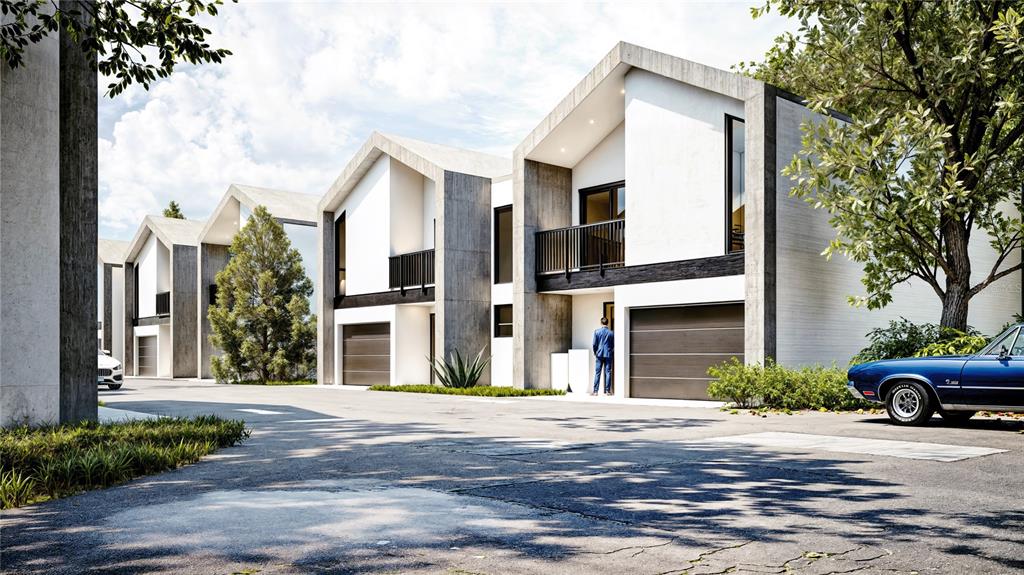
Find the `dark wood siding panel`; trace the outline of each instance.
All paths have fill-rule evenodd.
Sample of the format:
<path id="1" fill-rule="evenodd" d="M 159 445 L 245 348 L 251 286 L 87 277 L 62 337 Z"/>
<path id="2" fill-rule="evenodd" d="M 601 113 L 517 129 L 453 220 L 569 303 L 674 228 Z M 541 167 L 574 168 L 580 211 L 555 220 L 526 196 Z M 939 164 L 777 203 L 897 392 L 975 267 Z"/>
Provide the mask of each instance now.
<path id="1" fill-rule="evenodd" d="M 343 355 L 342 368 L 342 383 L 348 385 L 370 385 L 381 384 L 386 385 L 390 383 L 390 324 L 386 323 L 343 325 L 342 348 Z"/>
<path id="2" fill-rule="evenodd" d="M 743 361 L 744 345 L 744 329 L 743 304 L 714 304 L 710 305 L 633 309 L 630 314 L 630 393 L 631 397 L 682 399 L 707 399 L 708 367 L 735 357 Z"/>

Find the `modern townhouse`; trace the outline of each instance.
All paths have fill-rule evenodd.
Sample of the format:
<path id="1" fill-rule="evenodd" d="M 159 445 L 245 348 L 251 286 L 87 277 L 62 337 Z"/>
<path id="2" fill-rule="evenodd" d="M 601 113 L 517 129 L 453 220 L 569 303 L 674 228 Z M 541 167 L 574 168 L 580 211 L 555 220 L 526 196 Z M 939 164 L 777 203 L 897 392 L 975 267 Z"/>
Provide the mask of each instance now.
<path id="1" fill-rule="evenodd" d="M 433 379 L 427 359 L 456 350 L 469 357 L 482 350 L 494 357 L 484 382 L 511 386 L 511 289 L 511 167 L 509 159 L 400 137 L 373 133 L 330 188 L 319 205 L 320 261 L 320 300 L 318 320 L 318 379 L 321 384 L 423 384 Z M 498 250 L 492 254 L 493 231 L 502 236 Z"/>
<path id="2" fill-rule="evenodd" d="M 198 241 L 197 274 L 197 323 L 199 327 L 195 344 L 197 352 L 197 372 L 201 378 L 212 378 L 210 358 L 219 352 L 209 341 L 211 331 L 208 315 L 208 306 L 216 302 L 216 274 L 226 266 L 230 258 L 229 247 L 238 231 L 242 228 L 256 207 L 263 206 L 283 227 L 293 247 L 301 254 L 307 275 L 317 287 L 317 207 L 321 196 L 236 184 L 231 184 L 200 233 Z M 318 296 L 314 293 L 310 308 L 313 313 L 317 313 Z"/>
<path id="3" fill-rule="evenodd" d="M 152 216 L 146 216 L 128 248 L 124 264 L 124 375 L 166 377 L 195 377 L 197 373 L 197 243 L 205 222 Z"/>
<path id="4" fill-rule="evenodd" d="M 514 152 L 513 202 L 514 248 L 512 317 L 514 384 L 536 389 L 572 383 L 574 389 L 588 388 L 594 373 L 589 341 L 602 316 L 610 319 L 616 336 L 614 367 L 615 395 L 626 397 L 706 399 L 707 367 L 732 357 L 755 363 L 770 357 L 785 365 L 847 363 L 869 330 L 901 315 L 920 323 L 938 319 L 939 302 L 928 286 L 911 284 L 897 288 L 893 304 L 881 311 L 851 308 L 846 296 L 862 292 L 860 267 L 839 256 L 827 262 L 820 254 L 833 234 L 826 214 L 789 195 L 792 182 L 780 172 L 800 148 L 800 122 L 814 116 L 798 98 L 754 79 L 620 42 L 523 141 Z M 971 325 L 991 334 L 1021 309 L 1020 277 L 979 295 L 971 304 Z M 986 239 L 978 233 L 971 246 L 979 276 L 995 259 Z"/>
<path id="5" fill-rule="evenodd" d="M 129 243 L 124 241 L 99 238 L 97 250 L 97 309 L 98 313 L 97 332 L 98 349 L 108 353 L 113 357 L 123 361 L 124 341 L 124 275 L 123 264 Z"/>

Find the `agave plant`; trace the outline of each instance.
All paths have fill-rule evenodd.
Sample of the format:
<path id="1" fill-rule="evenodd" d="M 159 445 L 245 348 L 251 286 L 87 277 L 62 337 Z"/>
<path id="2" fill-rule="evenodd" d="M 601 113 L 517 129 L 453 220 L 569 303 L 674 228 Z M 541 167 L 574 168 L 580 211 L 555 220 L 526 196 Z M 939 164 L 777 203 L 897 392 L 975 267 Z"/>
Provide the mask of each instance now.
<path id="1" fill-rule="evenodd" d="M 484 349 L 481 349 L 471 361 L 467 362 L 461 355 L 458 350 L 453 350 L 447 359 L 441 358 L 431 362 L 431 369 L 442 386 L 453 388 L 466 388 L 475 387 L 490 361 L 490 357 L 484 357 Z"/>

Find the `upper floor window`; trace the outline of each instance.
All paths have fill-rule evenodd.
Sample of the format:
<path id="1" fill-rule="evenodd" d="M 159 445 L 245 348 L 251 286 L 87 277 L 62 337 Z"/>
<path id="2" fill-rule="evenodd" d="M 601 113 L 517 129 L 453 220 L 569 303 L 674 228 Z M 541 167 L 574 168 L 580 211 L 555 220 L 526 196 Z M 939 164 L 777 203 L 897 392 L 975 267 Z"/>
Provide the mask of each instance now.
<path id="1" fill-rule="evenodd" d="M 726 142 L 726 228 L 727 232 L 726 249 L 727 253 L 742 252 L 744 248 L 745 224 L 745 183 L 744 179 L 745 149 L 744 120 L 726 115 Z"/>
<path id="2" fill-rule="evenodd" d="M 494 209 L 494 283 L 499 284 L 512 282 L 512 205 Z"/>
<path id="3" fill-rule="evenodd" d="M 625 218 L 625 206 L 626 190 L 624 180 L 604 185 L 580 189 L 579 194 L 580 200 L 579 204 L 580 224 L 584 225 L 614 220 L 620 220 Z"/>
<path id="4" fill-rule="evenodd" d="M 509 304 L 504 305 L 498 305 L 494 306 L 494 338 L 513 337 L 513 307 Z"/>
<path id="5" fill-rule="evenodd" d="M 346 230 L 345 215 L 343 212 L 335 222 L 335 256 L 336 278 L 336 287 L 335 296 L 341 296 L 345 295 L 346 276 Z"/>

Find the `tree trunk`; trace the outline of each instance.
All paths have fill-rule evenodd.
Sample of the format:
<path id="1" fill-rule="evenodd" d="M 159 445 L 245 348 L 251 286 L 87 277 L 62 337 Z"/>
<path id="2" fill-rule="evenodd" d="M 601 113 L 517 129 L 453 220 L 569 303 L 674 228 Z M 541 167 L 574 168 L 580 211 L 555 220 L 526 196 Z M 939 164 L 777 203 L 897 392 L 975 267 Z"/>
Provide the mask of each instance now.
<path id="1" fill-rule="evenodd" d="M 943 235 L 950 272 L 946 278 L 946 287 L 940 324 L 943 327 L 966 331 L 968 323 L 968 315 L 971 269 L 971 264 L 968 252 L 969 235 L 965 225 L 956 218 L 952 218 L 943 225 Z"/>

